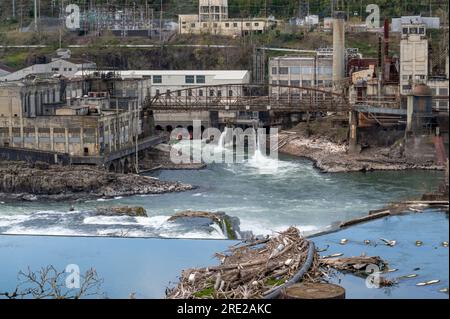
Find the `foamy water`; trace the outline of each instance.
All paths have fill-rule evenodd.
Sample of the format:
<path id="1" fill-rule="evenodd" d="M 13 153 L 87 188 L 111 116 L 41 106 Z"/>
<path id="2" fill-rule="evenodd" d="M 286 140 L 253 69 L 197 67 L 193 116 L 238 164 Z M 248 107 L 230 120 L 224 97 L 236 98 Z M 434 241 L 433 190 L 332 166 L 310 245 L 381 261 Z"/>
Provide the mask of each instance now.
<path id="1" fill-rule="evenodd" d="M 291 226 L 297 227 L 306 235 L 326 230 L 337 222 L 365 215 L 369 210 L 383 207 L 388 202 L 408 198 L 432 189 L 438 184 L 441 172 L 410 171 L 406 172 L 385 172 L 334 174 L 323 174 L 314 169 L 311 162 L 291 157 L 281 156 L 279 160 L 264 155 L 256 141 L 255 152 L 245 156 L 242 163 L 210 164 L 204 171 L 174 170 L 155 172 L 154 175 L 164 180 L 175 180 L 198 186 L 194 191 L 156 195 L 141 195 L 123 198 L 101 199 L 75 203 L 70 202 L 54 203 L 33 202 L 29 203 L 1 203 L 0 208 L 0 233 L 15 234 L 26 234 L 112 236 L 181 238 L 211 238 L 222 239 L 226 237 L 217 225 L 182 224 L 172 223 L 167 220 L 174 213 L 186 210 L 199 210 L 225 213 L 239 218 L 241 231 L 250 231 L 256 235 L 269 235 L 283 230 Z M 117 205 L 140 206 L 145 208 L 149 217 L 101 216 L 95 214 L 96 207 L 119 206 Z M 219 152 L 224 155 L 234 155 L 232 148 L 228 147 L 224 136 L 220 145 L 204 144 L 200 146 L 210 153 Z M 178 145 L 181 149 L 189 147 L 188 143 L 183 142 Z M 73 204 L 77 211 L 68 211 Z"/>

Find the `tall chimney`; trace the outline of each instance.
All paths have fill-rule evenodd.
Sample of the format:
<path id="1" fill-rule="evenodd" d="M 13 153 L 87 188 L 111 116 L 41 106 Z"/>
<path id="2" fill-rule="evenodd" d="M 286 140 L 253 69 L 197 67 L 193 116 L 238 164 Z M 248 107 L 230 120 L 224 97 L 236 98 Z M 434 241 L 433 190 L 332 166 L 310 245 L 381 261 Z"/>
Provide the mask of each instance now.
<path id="1" fill-rule="evenodd" d="M 335 85 L 345 77 L 345 24 L 346 14 L 341 11 L 335 11 L 333 15 L 333 71 L 332 80 Z"/>

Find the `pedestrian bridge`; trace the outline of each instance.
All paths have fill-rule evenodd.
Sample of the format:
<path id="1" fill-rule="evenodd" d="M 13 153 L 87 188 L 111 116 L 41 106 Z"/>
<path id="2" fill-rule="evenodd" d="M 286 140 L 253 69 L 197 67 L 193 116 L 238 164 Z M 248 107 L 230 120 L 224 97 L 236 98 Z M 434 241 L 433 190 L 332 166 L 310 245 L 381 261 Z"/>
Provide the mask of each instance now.
<path id="1" fill-rule="evenodd" d="M 229 85 L 198 86 L 175 91 L 162 92 L 146 99 L 144 103 L 144 109 L 169 112 L 186 111 L 264 111 L 287 112 L 325 112 L 350 111 L 351 108 L 347 98 L 342 94 L 331 92 L 332 89 L 264 84 L 232 84 Z"/>

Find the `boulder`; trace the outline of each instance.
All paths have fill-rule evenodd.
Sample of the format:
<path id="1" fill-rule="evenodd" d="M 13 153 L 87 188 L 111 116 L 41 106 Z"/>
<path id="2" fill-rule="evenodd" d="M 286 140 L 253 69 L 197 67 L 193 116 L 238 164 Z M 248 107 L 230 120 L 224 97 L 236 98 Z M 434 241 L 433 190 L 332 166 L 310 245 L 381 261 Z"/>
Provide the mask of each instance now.
<path id="1" fill-rule="evenodd" d="M 97 208 L 97 215 L 116 216 L 121 216 L 142 217 L 148 217 L 146 210 L 142 207 L 138 206 L 134 207 L 123 206 L 119 206 L 117 207 L 101 207 Z"/>

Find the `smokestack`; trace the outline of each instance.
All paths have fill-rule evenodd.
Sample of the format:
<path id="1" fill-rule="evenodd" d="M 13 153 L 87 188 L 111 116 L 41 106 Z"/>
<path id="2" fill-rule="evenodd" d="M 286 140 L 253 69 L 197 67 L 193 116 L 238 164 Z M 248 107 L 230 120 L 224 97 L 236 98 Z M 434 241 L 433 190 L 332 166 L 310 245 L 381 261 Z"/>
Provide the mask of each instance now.
<path id="1" fill-rule="evenodd" d="M 346 13 L 339 11 L 335 11 L 333 15 L 333 74 L 332 79 L 335 84 L 345 78 L 345 25 Z"/>

